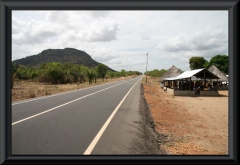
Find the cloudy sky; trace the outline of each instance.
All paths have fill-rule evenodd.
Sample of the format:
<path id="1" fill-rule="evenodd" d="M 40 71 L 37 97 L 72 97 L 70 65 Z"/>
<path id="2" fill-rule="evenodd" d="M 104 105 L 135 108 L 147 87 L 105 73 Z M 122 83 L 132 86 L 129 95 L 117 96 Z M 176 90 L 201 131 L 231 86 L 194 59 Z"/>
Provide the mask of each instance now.
<path id="1" fill-rule="evenodd" d="M 75 48 L 86 52 L 95 60 L 104 64 L 119 72 L 122 69 L 146 72 L 146 61 L 148 52 L 148 70 L 161 69 L 168 69 L 173 65 L 183 70 L 190 70 L 189 65 L 189 59 L 194 56 L 202 56 L 208 61 L 214 56 L 218 54 L 228 55 L 228 11 L 197 11 L 162 11 L 158 10 L 134 11 L 75 11 L 12 11 L 12 60 L 19 59 L 28 56 L 37 54 L 47 49 L 54 49 Z"/>

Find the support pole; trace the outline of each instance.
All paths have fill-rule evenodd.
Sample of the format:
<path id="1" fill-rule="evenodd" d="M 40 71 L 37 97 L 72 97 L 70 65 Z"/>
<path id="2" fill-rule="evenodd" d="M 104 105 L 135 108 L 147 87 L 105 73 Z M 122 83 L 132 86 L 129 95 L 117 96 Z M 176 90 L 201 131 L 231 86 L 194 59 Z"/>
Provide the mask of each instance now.
<path id="1" fill-rule="evenodd" d="M 148 59 L 148 53 L 146 54 L 147 56 L 146 69 L 146 85 L 147 83 L 147 71 Z"/>
<path id="2" fill-rule="evenodd" d="M 191 76 L 190 79 L 190 91 L 192 88 L 191 83 L 192 85 L 191 80 Z"/>
<path id="3" fill-rule="evenodd" d="M 204 71 L 204 77 L 205 83 L 204 84 L 204 88 L 206 88 L 206 83 L 205 72 L 205 68 Z"/>

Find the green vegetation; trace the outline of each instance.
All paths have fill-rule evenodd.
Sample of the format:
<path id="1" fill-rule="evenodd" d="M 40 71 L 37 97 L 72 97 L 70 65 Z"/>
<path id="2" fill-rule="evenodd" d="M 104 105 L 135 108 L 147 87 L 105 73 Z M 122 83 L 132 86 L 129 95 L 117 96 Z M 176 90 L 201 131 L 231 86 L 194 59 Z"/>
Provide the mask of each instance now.
<path id="1" fill-rule="evenodd" d="M 156 69 L 155 70 L 149 71 L 147 71 L 147 76 L 156 77 L 162 77 L 167 71 L 168 70 L 162 69 L 160 70 Z M 146 74 L 146 73 L 145 72 L 145 74 Z"/>
<path id="2" fill-rule="evenodd" d="M 107 72 L 107 76 L 111 78 L 117 78 L 121 77 L 134 76 L 141 75 L 142 73 L 138 71 L 126 71 L 123 69 L 122 68 L 121 72 L 113 72 L 109 71 Z"/>
<path id="3" fill-rule="evenodd" d="M 212 66 L 212 65 L 216 66 L 219 70 L 226 74 L 228 74 L 228 56 L 226 55 L 217 55 L 213 57 L 212 57 L 208 63 L 206 64 L 206 68 L 208 68 Z"/>
<path id="4" fill-rule="evenodd" d="M 16 60 L 12 62 L 12 89 L 15 80 L 31 80 L 43 83 L 57 84 L 76 83 L 79 89 L 79 84 L 86 82 L 90 83 L 88 84 L 97 83 L 98 78 L 103 80 L 109 78 L 115 78 L 124 77 L 132 75 L 138 75 L 143 74 L 137 71 L 126 71 L 122 68 L 121 72 L 117 72 L 114 70 L 103 64 L 99 63 L 92 59 L 90 55 L 83 51 L 71 48 L 67 48 L 63 49 L 49 49 L 43 51 L 37 55 L 28 56 L 28 57 Z"/>
<path id="5" fill-rule="evenodd" d="M 16 77 L 16 73 L 19 67 L 19 64 L 12 63 L 11 65 L 12 73 L 12 77 L 11 86 L 13 89 L 13 85 Z"/>
<path id="6" fill-rule="evenodd" d="M 226 74 L 228 74 L 228 56 L 226 55 L 217 55 L 213 57 L 212 57 L 209 62 L 202 57 L 191 57 L 189 60 L 189 61 L 190 66 L 189 66 L 192 70 L 196 69 L 205 68 L 209 69 L 208 68 L 213 65 L 215 66 L 221 71 Z"/>
<path id="7" fill-rule="evenodd" d="M 87 77 L 90 85 L 91 83 L 92 85 L 93 80 L 95 79 L 95 81 L 97 77 L 97 73 L 95 69 L 88 69 L 87 72 Z M 96 81 L 95 82 L 96 84 Z"/>
<path id="8" fill-rule="evenodd" d="M 103 79 L 103 82 L 106 75 L 107 71 L 107 66 L 103 64 L 99 64 L 97 68 L 97 72 L 99 77 Z"/>
<path id="9" fill-rule="evenodd" d="M 76 64 L 68 63 L 61 64 L 60 62 L 50 62 L 41 64 L 39 68 L 38 69 L 31 67 L 26 67 L 17 63 L 12 62 L 12 88 L 14 82 L 16 78 L 19 80 L 32 80 L 44 83 L 57 84 L 76 83 L 79 88 L 79 84 L 88 81 L 90 85 L 91 84 L 93 83 L 97 83 L 97 78 L 99 78 L 103 81 L 109 77 L 112 78 L 116 78 L 137 75 L 143 74 L 137 71 L 126 71 L 122 69 L 121 72 L 111 71 L 107 70 L 108 68 L 107 66 L 103 64 L 99 64 L 99 65 L 93 68 L 89 68 L 85 66 Z"/>
<path id="10" fill-rule="evenodd" d="M 207 60 L 206 60 L 202 57 L 191 57 L 189 60 L 190 67 L 189 65 L 190 69 L 195 70 L 193 69 L 198 69 L 205 68 L 205 66 L 207 62 Z"/>

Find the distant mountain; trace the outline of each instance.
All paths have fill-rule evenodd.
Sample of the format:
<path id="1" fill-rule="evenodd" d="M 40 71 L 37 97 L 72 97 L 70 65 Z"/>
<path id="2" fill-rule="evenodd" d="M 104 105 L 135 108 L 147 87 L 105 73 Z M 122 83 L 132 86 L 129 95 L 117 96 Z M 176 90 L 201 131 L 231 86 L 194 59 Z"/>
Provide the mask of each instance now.
<path id="1" fill-rule="evenodd" d="M 24 58 L 12 61 L 15 63 L 20 63 L 18 64 L 22 65 L 29 67 L 31 66 L 36 68 L 39 67 L 42 63 L 51 62 L 56 62 L 65 63 L 67 62 L 75 64 L 81 64 L 90 68 L 92 68 L 99 65 L 100 63 L 92 59 L 90 55 L 83 51 L 72 48 L 67 48 L 63 49 L 48 49 L 43 51 L 37 55 L 28 56 Z M 108 67 L 110 71 L 116 71 L 112 69 Z"/>

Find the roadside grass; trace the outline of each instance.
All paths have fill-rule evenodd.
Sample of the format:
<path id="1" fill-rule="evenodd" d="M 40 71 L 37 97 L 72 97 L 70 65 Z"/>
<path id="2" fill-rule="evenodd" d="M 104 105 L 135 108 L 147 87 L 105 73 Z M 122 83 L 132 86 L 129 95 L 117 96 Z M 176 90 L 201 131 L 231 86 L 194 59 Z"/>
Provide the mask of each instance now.
<path id="1" fill-rule="evenodd" d="M 153 77 L 147 76 L 147 85 L 160 85 L 159 79 L 161 78 L 159 77 Z M 144 74 L 144 77 L 142 79 L 142 83 L 146 84 L 146 77 Z"/>
<path id="2" fill-rule="evenodd" d="M 102 79 L 98 79 L 96 83 L 89 84 L 88 82 L 82 83 L 62 84 L 53 85 L 53 84 L 42 83 L 33 81 L 26 80 L 26 81 L 20 80 L 22 81 L 19 80 L 15 82 L 12 90 L 12 102 L 26 99 L 44 96 L 51 95 L 63 92 L 81 89 L 94 86 L 122 80 L 132 78 L 135 76 L 127 76 L 129 77 L 112 78 L 114 79 L 109 78 L 104 80 L 104 82 Z"/>

